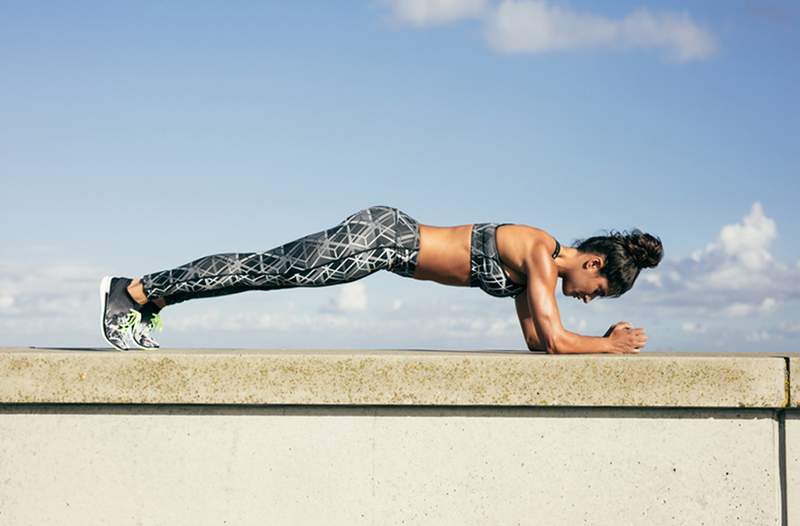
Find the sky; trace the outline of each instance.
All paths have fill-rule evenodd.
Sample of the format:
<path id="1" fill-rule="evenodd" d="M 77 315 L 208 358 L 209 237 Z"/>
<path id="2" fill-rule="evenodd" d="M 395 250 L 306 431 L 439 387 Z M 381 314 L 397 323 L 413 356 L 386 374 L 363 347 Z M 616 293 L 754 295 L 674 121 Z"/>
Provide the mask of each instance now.
<path id="1" fill-rule="evenodd" d="M 623 296 L 582 303 L 555 291 L 564 328 L 596 337 L 620 320 L 645 329 L 649 339 L 642 352 L 796 352 L 800 338 L 800 226 L 796 215 L 800 188 L 800 67 L 800 5 L 790 1 L 714 1 L 364 0 L 339 2 L 0 2 L 0 222 L 0 346 L 109 347 L 101 336 L 98 285 L 103 275 L 138 277 L 222 252 L 260 252 L 335 225 L 353 212 L 374 205 L 393 205 L 424 224 L 448 226 L 490 221 L 526 224 L 546 230 L 567 247 L 585 237 L 636 228 L 657 236 L 665 246 L 660 266 L 643 270 L 633 289 Z M 355 282 L 327 287 L 256 291 L 187 301 L 161 311 L 164 331 L 155 335 L 163 348 L 259 348 L 526 349 L 512 298 L 495 298 L 476 288 L 448 286 L 381 271 Z"/>

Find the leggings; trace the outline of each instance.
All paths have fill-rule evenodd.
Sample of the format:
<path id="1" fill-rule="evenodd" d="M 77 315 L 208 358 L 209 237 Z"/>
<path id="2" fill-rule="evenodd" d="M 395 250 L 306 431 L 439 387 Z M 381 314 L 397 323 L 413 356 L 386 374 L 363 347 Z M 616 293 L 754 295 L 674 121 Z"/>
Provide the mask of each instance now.
<path id="1" fill-rule="evenodd" d="M 223 253 L 205 256 L 178 267 L 147 274 L 140 278 L 146 295 L 149 299 L 163 298 L 166 304 L 175 304 L 191 299 L 233 294 L 251 290 L 272 290 L 299 287 L 321 287 L 357 281 L 379 270 L 387 270 L 404 277 L 413 277 L 419 251 L 419 233 L 418 222 L 403 211 L 390 206 L 376 205 L 355 212 L 334 227 L 307 235 L 263 252 L 243 253 Z"/>

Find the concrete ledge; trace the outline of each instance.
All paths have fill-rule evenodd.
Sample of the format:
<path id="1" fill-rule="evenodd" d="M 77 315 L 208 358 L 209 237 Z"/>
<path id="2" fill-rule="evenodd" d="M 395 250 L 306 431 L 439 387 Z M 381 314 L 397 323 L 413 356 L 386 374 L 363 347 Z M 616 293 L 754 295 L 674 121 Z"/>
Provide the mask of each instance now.
<path id="1" fill-rule="evenodd" d="M 800 405 L 800 354 L 724 353 L 643 353 L 639 355 L 551 355 L 521 351 L 321 350 L 164 349 L 156 351 L 115 351 L 25 348 L 0 348 L 0 403 L 261 404 L 346 405 L 548 406 L 781 408 Z"/>
<path id="2" fill-rule="evenodd" d="M 800 526 L 800 366 L 800 354 L 738 353 L 643 353 L 639 355 L 550 355 L 520 351 L 172 349 L 121 353 L 107 349 L 0 348 L 0 524 L 218 525 L 303 524 L 380 524 L 459 525 L 484 524 L 615 525 L 619 524 Z"/>

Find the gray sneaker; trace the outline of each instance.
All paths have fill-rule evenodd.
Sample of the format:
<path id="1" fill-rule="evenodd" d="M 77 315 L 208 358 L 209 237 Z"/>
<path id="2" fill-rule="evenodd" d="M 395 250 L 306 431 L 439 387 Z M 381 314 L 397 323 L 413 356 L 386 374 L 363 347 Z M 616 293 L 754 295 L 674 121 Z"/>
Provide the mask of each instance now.
<path id="1" fill-rule="evenodd" d="M 162 309 L 152 301 L 148 301 L 141 309 L 141 319 L 134 325 L 131 335 L 133 340 L 139 348 L 147 350 L 152 349 L 156 349 L 160 347 L 159 343 L 152 337 L 151 333 L 155 330 L 162 331 L 163 327 L 160 317 L 159 312 Z"/>
<path id="2" fill-rule="evenodd" d="M 101 331 L 105 340 L 115 348 L 121 351 L 127 350 L 131 347 L 125 339 L 132 337 L 132 330 L 141 319 L 141 311 L 143 307 L 132 298 L 127 291 L 127 287 L 133 280 L 121 277 L 104 276 L 101 281 L 100 287 L 101 313 Z"/>

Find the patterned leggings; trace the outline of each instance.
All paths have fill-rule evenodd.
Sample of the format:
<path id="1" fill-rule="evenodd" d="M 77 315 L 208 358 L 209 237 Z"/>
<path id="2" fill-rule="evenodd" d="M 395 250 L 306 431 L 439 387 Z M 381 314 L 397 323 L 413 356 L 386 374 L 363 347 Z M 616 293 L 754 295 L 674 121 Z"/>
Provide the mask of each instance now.
<path id="1" fill-rule="evenodd" d="M 249 253 L 224 253 L 205 256 L 178 267 L 148 274 L 140 278 L 146 295 L 150 299 L 163 298 L 167 304 L 179 303 L 188 299 L 226 295 L 252 290 L 271 290 L 298 287 L 321 287 L 359 280 L 379 270 L 386 270 L 405 277 L 413 277 L 419 251 L 419 230 L 417 221 L 399 209 L 389 206 L 375 205 L 354 213 L 332 228 L 313 233 L 263 252 Z"/>

